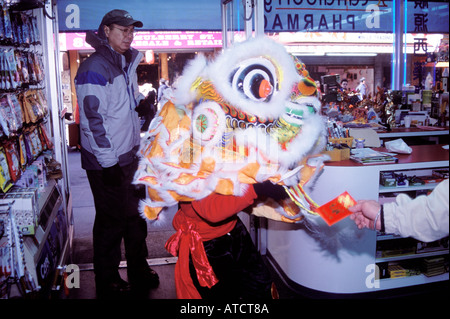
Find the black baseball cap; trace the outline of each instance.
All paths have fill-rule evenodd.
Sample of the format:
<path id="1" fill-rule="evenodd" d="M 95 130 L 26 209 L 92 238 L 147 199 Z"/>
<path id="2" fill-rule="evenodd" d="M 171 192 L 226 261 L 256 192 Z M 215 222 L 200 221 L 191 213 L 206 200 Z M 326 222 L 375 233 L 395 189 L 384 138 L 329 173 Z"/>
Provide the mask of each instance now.
<path id="1" fill-rule="evenodd" d="M 143 23 L 141 21 L 135 20 L 133 18 L 127 11 L 118 9 L 114 9 L 106 14 L 105 15 L 102 20 L 101 25 L 106 25 L 108 26 L 112 24 L 116 24 L 122 26 L 128 26 L 133 25 L 140 28 L 143 27 Z"/>

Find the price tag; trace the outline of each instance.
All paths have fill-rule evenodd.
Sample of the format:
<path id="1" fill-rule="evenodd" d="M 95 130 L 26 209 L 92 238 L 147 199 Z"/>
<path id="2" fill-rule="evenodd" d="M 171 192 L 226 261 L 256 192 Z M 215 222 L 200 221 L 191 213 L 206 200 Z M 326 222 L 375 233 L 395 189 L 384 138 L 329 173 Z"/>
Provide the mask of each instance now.
<path id="1" fill-rule="evenodd" d="M 352 214 L 348 209 L 350 207 L 356 204 L 356 201 L 347 193 L 349 192 L 345 192 L 340 195 L 334 199 L 327 203 L 317 208 L 316 212 L 324 219 L 326 223 L 330 226 L 338 222 L 343 219 Z"/>

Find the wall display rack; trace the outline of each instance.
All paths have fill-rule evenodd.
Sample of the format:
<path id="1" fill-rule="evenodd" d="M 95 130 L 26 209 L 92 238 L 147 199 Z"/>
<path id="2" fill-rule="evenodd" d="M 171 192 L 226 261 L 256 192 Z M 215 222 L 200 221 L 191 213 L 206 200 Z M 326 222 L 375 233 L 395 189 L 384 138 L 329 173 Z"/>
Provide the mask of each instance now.
<path id="1" fill-rule="evenodd" d="M 0 88 L 0 246 L 0 298 L 51 298 L 59 295 L 59 290 L 62 286 L 62 273 L 70 259 L 73 231 L 73 221 L 67 164 L 67 149 L 65 141 L 64 114 L 60 87 L 58 39 L 53 36 L 58 33 L 56 10 L 56 2 L 48 0 L 0 0 L 0 59 L 1 65 Z"/>

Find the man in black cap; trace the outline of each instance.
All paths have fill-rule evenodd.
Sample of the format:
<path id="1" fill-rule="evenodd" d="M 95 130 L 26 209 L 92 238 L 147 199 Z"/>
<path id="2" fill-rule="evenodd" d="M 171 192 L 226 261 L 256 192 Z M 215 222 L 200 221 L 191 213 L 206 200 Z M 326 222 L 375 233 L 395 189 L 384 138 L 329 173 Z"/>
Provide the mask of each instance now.
<path id="1" fill-rule="evenodd" d="M 139 196 L 132 182 L 138 163 L 137 153 L 140 142 L 140 121 L 136 110 L 139 94 L 136 70 L 143 54 L 131 47 L 135 27 L 143 27 L 142 22 L 136 20 L 125 10 L 112 10 L 105 15 L 96 33 L 92 32 L 87 33 L 86 41 L 95 48 L 95 52 L 80 65 L 75 81 L 80 114 L 81 146 L 81 163 L 86 172 L 94 198 L 96 213 L 93 232 L 94 257 L 97 297 L 115 297 L 132 290 L 143 292 L 159 284 L 158 275 L 149 268 L 146 258 L 148 254 L 146 245 L 147 227 L 146 221 L 140 216 L 138 210 Z M 118 269 L 121 258 L 121 244 L 123 238 L 127 265 L 128 283 L 121 278 Z"/>

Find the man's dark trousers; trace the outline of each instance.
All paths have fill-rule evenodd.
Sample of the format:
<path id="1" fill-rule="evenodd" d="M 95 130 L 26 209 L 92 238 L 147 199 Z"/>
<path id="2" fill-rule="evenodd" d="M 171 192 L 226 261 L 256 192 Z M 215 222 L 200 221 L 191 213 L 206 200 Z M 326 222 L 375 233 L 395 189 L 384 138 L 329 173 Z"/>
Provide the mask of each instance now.
<path id="1" fill-rule="evenodd" d="M 87 175 L 94 198 L 96 212 L 93 231 L 94 257 L 94 269 L 97 283 L 102 282 L 102 283 L 109 282 L 116 280 L 119 276 L 118 269 L 121 259 L 121 245 L 122 239 L 124 240 L 125 254 L 128 274 L 144 272 L 149 268 L 146 260 L 148 253 L 146 244 L 147 228 L 147 223 L 140 215 L 138 211 L 139 195 L 132 182 L 138 163 L 137 157 L 132 164 L 122 167 L 122 182 L 120 186 L 111 186 L 104 183 L 101 170 L 87 170 Z"/>

